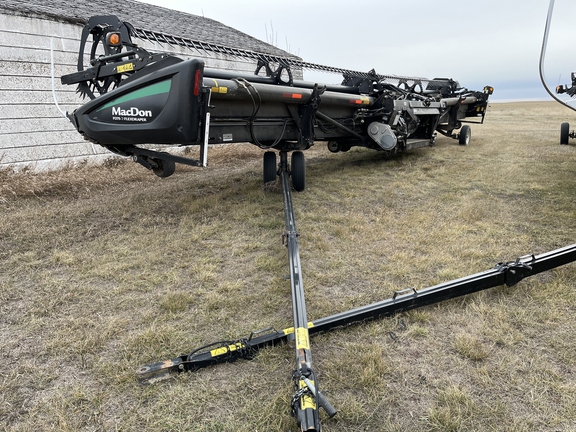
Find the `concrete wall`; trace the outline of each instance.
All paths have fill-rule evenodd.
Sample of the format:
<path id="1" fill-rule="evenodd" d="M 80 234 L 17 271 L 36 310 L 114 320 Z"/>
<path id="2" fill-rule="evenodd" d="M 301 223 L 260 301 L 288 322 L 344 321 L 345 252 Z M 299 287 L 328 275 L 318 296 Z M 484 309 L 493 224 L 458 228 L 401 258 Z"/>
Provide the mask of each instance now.
<path id="1" fill-rule="evenodd" d="M 60 76 L 76 71 L 78 50 L 82 26 L 60 22 L 49 18 L 45 19 L 6 14 L 0 8 L 0 169 L 11 168 L 15 170 L 28 169 L 35 171 L 55 169 L 80 162 L 98 163 L 113 155 L 107 150 L 83 140 L 69 121 L 56 107 L 52 92 L 53 81 L 56 91 L 56 99 L 62 111 L 72 111 L 83 103 L 74 86 L 64 86 L 60 84 Z M 152 52 L 169 52 L 176 53 L 185 58 L 204 58 L 207 67 L 254 72 L 255 66 L 253 62 L 240 61 L 215 54 L 206 57 L 186 49 L 175 48 L 134 40 L 142 47 Z M 54 58 L 54 82 L 51 78 L 51 58 L 52 54 Z M 51 39 L 53 47 L 51 52 Z"/>

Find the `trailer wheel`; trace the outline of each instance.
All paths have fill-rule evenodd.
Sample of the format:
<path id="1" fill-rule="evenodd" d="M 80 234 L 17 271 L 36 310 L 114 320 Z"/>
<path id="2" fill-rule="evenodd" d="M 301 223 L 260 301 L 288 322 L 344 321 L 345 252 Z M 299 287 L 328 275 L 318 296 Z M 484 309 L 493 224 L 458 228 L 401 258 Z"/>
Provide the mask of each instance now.
<path id="1" fill-rule="evenodd" d="M 471 137 L 471 130 L 469 126 L 465 125 L 461 128 L 458 139 L 460 145 L 467 145 L 470 143 Z"/>
<path id="2" fill-rule="evenodd" d="M 300 192 L 304 190 L 306 182 L 305 167 L 305 161 L 303 152 L 299 151 L 292 152 L 291 165 L 292 183 L 295 191 Z"/>
<path id="3" fill-rule="evenodd" d="M 560 144 L 563 145 L 568 144 L 569 138 L 569 123 L 565 122 L 561 124 L 560 133 Z"/>
<path id="4" fill-rule="evenodd" d="M 158 166 L 153 169 L 154 174 L 161 178 L 166 178 L 174 174 L 175 170 L 175 162 L 166 160 L 158 159 L 153 159 L 153 162 Z"/>
<path id="5" fill-rule="evenodd" d="M 277 168 L 276 153 L 272 151 L 268 151 L 264 153 L 263 164 L 263 180 L 264 184 L 266 184 L 275 181 L 277 176 Z"/>
<path id="6" fill-rule="evenodd" d="M 333 153 L 337 153 L 339 152 L 341 147 L 339 143 L 336 141 L 329 141 L 327 145 L 328 150 Z"/>

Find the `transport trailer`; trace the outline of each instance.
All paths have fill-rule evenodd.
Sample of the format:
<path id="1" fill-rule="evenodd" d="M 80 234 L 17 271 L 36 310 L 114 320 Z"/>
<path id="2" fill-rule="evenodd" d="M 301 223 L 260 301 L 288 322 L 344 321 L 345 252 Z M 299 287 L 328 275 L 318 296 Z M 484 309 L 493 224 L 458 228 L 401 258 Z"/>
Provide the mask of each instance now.
<path id="1" fill-rule="evenodd" d="M 570 124 L 567 122 L 562 122 L 560 130 L 560 144 L 565 145 L 569 144 L 569 139 L 573 139 L 576 138 L 576 132 L 570 130 Z M 570 86 L 566 85 L 560 85 L 556 87 L 556 94 L 566 94 L 573 98 L 576 94 L 576 75 L 573 71 L 571 74 L 571 81 L 572 81 Z"/>
<path id="2" fill-rule="evenodd" d="M 547 84 L 544 71 L 544 66 L 549 34 L 553 15 L 555 0 L 550 0 L 548 12 L 543 39 L 541 50 L 539 66 L 539 73 L 541 81 L 546 91 L 553 99 L 569 109 L 576 111 L 576 108 L 566 100 L 560 99 L 557 95 L 565 94 L 573 99 L 576 95 L 576 72 L 571 72 L 571 84 L 567 85 L 557 85 L 554 91 Z M 570 124 L 567 122 L 562 122 L 560 128 L 560 144 L 565 145 L 569 144 L 569 140 L 576 138 L 576 131 L 570 130 Z"/>

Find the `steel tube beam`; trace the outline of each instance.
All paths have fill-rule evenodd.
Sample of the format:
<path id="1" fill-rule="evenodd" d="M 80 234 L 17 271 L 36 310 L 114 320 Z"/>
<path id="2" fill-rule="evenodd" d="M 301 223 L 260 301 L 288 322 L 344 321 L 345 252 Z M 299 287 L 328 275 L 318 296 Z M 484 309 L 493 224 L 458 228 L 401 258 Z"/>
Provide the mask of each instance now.
<path id="1" fill-rule="evenodd" d="M 294 104 L 305 104 L 309 102 L 313 93 L 313 89 L 298 87 L 292 87 L 237 80 L 220 79 L 204 77 L 203 82 L 204 87 L 212 88 L 212 100 L 232 99 L 237 100 L 241 99 L 250 100 L 254 98 L 259 98 L 263 101 L 267 101 L 280 102 Z M 355 110 L 359 107 L 370 107 L 374 102 L 375 98 L 370 96 L 350 94 L 331 91 L 325 91 L 322 95 L 322 103 L 328 105 L 335 105 L 348 107 Z"/>
<path id="2" fill-rule="evenodd" d="M 319 319 L 308 323 L 308 334 L 312 335 L 355 323 L 392 315 L 396 313 L 432 304 L 502 285 L 512 286 L 523 279 L 576 261 L 576 243 L 568 246 L 538 255 L 528 255 L 507 263 L 500 263 L 493 268 L 485 271 L 417 291 L 413 289 L 400 291 L 394 294 L 392 298 L 358 308 Z M 213 349 L 182 356 L 141 367 L 137 371 L 142 383 L 149 384 L 167 377 L 173 373 L 199 369 L 211 365 L 252 356 L 259 349 L 284 343 L 294 334 L 294 328 L 288 328 L 278 331 L 270 329 L 256 333 L 262 335 L 222 344 Z"/>
<path id="3" fill-rule="evenodd" d="M 297 422 L 300 427 L 301 431 L 320 431 L 320 426 L 318 413 L 317 394 L 312 393 L 305 380 L 310 380 L 317 387 L 313 370 L 306 308 L 297 233 L 294 214 L 289 177 L 288 157 L 286 152 L 280 152 L 280 175 L 282 183 L 285 220 L 285 232 L 284 236 L 288 250 L 293 310 L 294 331 L 296 354 L 296 369 L 294 375 L 296 391 L 293 398 L 293 411 L 297 418 Z"/>

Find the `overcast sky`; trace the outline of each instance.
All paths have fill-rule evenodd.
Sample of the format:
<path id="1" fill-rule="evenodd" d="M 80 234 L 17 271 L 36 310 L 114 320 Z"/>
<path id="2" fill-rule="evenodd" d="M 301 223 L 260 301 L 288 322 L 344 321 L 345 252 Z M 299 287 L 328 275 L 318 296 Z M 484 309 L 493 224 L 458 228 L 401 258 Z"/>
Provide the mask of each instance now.
<path id="1" fill-rule="evenodd" d="M 540 82 L 538 70 L 540 54 L 550 0 L 487 0 L 481 1 L 459 0 L 355 0 L 296 0 L 286 1 L 264 0 L 145 0 L 145 2 L 213 19 L 297 55 L 307 62 L 364 71 L 374 68 L 378 73 L 424 77 L 428 78 L 441 77 L 453 78 L 469 89 L 480 90 L 487 84 L 495 87 L 493 100 L 526 99 L 550 99 Z M 576 25 L 576 0 L 556 0 L 546 56 L 545 73 L 550 87 L 570 83 L 570 73 L 576 70 Z M 340 82 L 337 75 L 319 75 L 306 71 L 304 79 L 325 82 Z"/>

